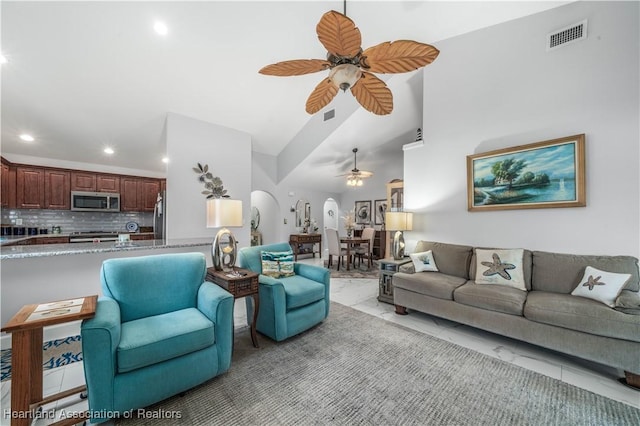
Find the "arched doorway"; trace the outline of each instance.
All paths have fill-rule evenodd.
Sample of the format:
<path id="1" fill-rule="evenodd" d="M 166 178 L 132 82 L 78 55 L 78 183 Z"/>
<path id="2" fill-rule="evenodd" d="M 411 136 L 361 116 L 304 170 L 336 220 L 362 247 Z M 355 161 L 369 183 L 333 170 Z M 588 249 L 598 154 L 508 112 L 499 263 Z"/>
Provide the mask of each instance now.
<path id="1" fill-rule="evenodd" d="M 267 192 L 260 190 L 256 190 L 251 193 L 251 214 L 252 222 L 258 222 L 255 231 L 252 225 L 252 244 L 255 244 L 259 240 L 261 244 L 271 244 L 280 241 L 280 212 L 279 205 L 274 196 Z"/>

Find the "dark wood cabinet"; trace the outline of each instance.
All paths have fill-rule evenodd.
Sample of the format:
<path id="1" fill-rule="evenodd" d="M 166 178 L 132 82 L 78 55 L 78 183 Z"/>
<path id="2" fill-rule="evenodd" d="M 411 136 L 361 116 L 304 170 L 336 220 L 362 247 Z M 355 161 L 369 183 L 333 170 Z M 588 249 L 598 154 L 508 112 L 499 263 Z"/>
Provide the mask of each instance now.
<path id="1" fill-rule="evenodd" d="M 45 196 L 44 204 L 43 208 L 48 209 L 53 209 L 70 210 L 70 172 L 61 170 L 51 169 L 45 169 L 45 188 L 44 192 Z"/>
<path id="2" fill-rule="evenodd" d="M 111 175 L 98 174 L 96 177 L 96 192 L 102 192 L 119 193 L 121 184 L 120 177 L 121 176 Z"/>
<path id="3" fill-rule="evenodd" d="M 95 192 L 96 184 L 96 174 L 88 172 L 77 172 L 73 171 L 75 172 L 71 172 L 71 180 L 70 191 L 80 191 Z"/>
<path id="4" fill-rule="evenodd" d="M 45 193 L 45 180 L 43 168 L 29 167 L 16 167 L 16 207 L 20 209 L 42 209 L 45 202 L 44 191 Z"/>
<path id="5" fill-rule="evenodd" d="M 14 208 L 16 203 L 16 192 L 15 169 L 2 161 L 0 175 L 0 200 L 1 198 L 0 206 L 3 208 Z"/>
<path id="6" fill-rule="evenodd" d="M 71 174 L 71 190 L 74 191 L 101 192 L 107 192 L 116 193 L 120 192 L 120 176 L 115 175 L 90 172 L 73 171 Z"/>
<path id="7" fill-rule="evenodd" d="M 141 199 L 140 204 L 140 211 L 154 212 L 154 210 L 158 195 L 161 189 L 161 184 L 160 180 L 156 179 L 151 180 L 143 179 L 140 182 L 141 189 L 140 190 Z"/>
<path id="8" fill-rule="evenodd" d="M 138 211 L 139 201 L 139 189 L 138 185 L 139 179 L 135 177 L 121 177 L 120 194 L 121 211 Z"/>

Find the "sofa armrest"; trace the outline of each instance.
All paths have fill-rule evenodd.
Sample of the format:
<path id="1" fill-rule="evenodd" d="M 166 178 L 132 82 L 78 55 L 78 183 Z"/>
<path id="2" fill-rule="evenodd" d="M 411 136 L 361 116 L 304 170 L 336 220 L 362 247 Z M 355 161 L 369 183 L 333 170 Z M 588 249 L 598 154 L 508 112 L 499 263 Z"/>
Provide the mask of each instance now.
<path id="1" fill-rule="evenodd" d="M 114 410 L 113 392 L 114 379 L 117 371 L 116 354 L 120 339 L 121 329 L 121 320 L 119 304 L 113 299 L 108 297 L 100 297 L 97 302 L 95 317 L 82 321 L 81 328 L 83 363 L 89 398 L 91 406 L 98 409 Z M 105 401 L 108 406 L 102 406 Z"/>
<path id="2" fill-rule="evenodd" d="M 398 271 L 401 272 L 411 274 L 415 273 L 415 265 L 412 263 L 414 262 L 410 262 L 399 266 Z"/>
<path id="3" fill-rule="evenodd" d="M 230 367 L 233 342 L 233 320 L 234 298 L 232 294 L 215 284 L 205 281 L 198 290 L 196 307 L 215 324 L 215 339 L 219 360 L 219 373 L 227 371 Z"/>

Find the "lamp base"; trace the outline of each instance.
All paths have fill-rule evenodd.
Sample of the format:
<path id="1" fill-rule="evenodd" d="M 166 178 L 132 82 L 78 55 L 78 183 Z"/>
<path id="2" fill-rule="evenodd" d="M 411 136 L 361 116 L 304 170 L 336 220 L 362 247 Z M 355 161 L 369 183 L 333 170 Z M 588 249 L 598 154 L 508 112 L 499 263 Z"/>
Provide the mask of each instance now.
<path id="1" fill-rule="evenodd" d="M 234 273 L 234 267 L 236 262 L 237 252 L 237 241 L 232 233 L 226 228 L 222 228 L 216 235 L 213 241 L 212 248 L 212 262 L 215 269 L 221 271 L 228 273 Z"/>
<path id="2" fill-rule="evenodd" d="M 404 258 L 405 243 L 402 231 L 396 231 L 393 238 L 392 247 L 392 255 L 395 260 L 400 260 Z"/>

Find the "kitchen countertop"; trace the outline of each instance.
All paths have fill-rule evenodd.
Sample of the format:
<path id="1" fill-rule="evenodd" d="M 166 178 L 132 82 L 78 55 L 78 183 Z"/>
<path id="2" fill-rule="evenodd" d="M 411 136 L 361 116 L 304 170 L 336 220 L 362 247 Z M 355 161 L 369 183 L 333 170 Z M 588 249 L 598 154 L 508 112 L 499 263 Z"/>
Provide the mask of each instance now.
<path id="1" fill-rule="evenodd" d="M 84 254 L 155 249 L 204 246 L 212 244 L 212 238 L 192 238 L 190 239 L 150 240 L 140 240 L 132 241 L 126 244 L 121 244 L 114 242 L 88 243 L 79 243 L 40 245 L 24 245 L 0 247 L 0 260 L 17 259 L 40 257 L 58 256 Z M 36 236 L 23 236 L 26 238 L 30 237 L 63 236 L 68 236 L 68 234 L 44 234 Z"/>
<path id="2" fill-rule="evenodd" d="M 16 235 L 4 236 L 0 237 L 0 247 L 10 244 L 12 244 L 30 239 L 41 238 L 67 238 L 71 236 L 79 236 L 75 233 L 60 233 L 56 234 L 52 233 L 47 234 L 25 235 Z M 153 235 L 153 232 L 148 232 L 140 233 L 142 232 L 133 233 L 127 232 L 105 231 L 104 233 L 124 234 L 135 235 Z"/>

